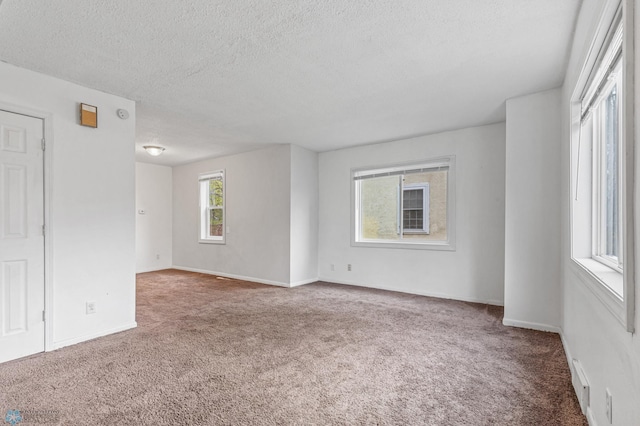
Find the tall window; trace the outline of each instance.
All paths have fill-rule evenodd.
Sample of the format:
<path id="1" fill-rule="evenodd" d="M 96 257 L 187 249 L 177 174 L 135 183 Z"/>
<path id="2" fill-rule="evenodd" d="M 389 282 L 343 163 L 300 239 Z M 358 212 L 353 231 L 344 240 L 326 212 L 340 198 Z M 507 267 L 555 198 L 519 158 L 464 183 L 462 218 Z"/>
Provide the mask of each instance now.
<path id="1" fill-rule="evenodd" d="M 199 179 L 200 197 L 200 242 L 215 243 L 224 243 L 225 233 L 225 188 L 224 171 L 217 171 L 200 175 Z"/>
<path id="2" fill-rule="evenodd" d="M 622 95 L 624 91 L 622 72 L 622 22 L 618 23 L 609 35 L 607 47 L 583 92 L 581 101 L 580 138 L 584 138 L 584 146 L 579 146 L 580 150 L 588 148 L 591 153 L 591 182 L 583 178 L 576 183 L 591 187 L 591 257 L 602 264 L 619 272 L 623 271 L 623 240 L 622 219 L 623 166 L 621 137 L 622 131 Z M 612 286 L 612 290 L 622 295 L 622 287 Z M 588 164 L 580 166 L 588 168 Z"/>
<path id="3" fill-rule="evenodd" d="M 571 110 L 571 254 L 574 271 L 581 280 L 606 307 L 629 331 L 633 331 L 635 306 L 634 291 L 633 244 L 628 239 L 633 237 L 634 205 L 628 195 L 633 193 L 634 178 L 633 155 L 633 93 L 630 86 L 633 76 L 633 61 L 628 59 L 632 49 L 632 32 L 625 30 L 633 20 L 625 8 L 632 3 L 626 0 L 618 3 L 612 0 L 607 2 L 584 65 L 572 97 Z"/>
<path id="4" fill-rule="evenodd" d="M 354 245 L 371 246 L 453 249 L 452 199 L 453 181 L 452 183 L 453 156 L 406 165 L 364 169 L 353 171 L 354 199 L 354 235 L 352 241 Z"/>
<path id="5" fill-rule="evenodd" d="M 593 109 L 593 126 L 592 124 L 594 151 L 594 201 L 593 205 L 595 221 L 595 225 L 593 230 L 595 243 L 593 255 L 595 259 L 622 272 L 623 236 L 621 228 L 622 222 L 620 216 L 622 212 L 621 204 L 622 182 L 622 164 L 620 142 L 621 126 L 621 100 L 618 94 L 622 89 L 621 60 L 619 59 L 611 65 L 611 72 L 603 82 L 601 93 L 594 102 Z"/>

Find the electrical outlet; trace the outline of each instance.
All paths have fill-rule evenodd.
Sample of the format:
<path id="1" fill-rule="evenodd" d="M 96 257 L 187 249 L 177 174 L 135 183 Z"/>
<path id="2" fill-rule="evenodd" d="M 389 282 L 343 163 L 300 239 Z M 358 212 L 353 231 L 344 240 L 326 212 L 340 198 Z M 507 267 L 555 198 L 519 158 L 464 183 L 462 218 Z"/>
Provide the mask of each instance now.
<path id="1" fill-rule="evenodd" d="M 350 271 L 352 271 L 352 265 L 350 264 L 347 265 L 347 270 Z"/>
<path id="2" fill-rule="evenodd" d="M 606 416 L 608 420 L 609 424 L 612 424 L 612 396 L 610 391 L 607 387 L 606 392 Z"/>
<path id="3" fill-rule="evenodd" d="M 158 260 L 160 259 L 160 255 L 158 253 L 156 256 L 157 261 Z"/>
<path id="4" fill-rule="evenodd" d="M 330 266 L 331 271 L 335 271 L 335 266 L 336 265 L 332 264 Z"/>
<path id="5" fill-rule="evenodd" d="M 96 313 L 96 303 L 94 302 L 86 302 L 86 314 L 92 314 Z"/>

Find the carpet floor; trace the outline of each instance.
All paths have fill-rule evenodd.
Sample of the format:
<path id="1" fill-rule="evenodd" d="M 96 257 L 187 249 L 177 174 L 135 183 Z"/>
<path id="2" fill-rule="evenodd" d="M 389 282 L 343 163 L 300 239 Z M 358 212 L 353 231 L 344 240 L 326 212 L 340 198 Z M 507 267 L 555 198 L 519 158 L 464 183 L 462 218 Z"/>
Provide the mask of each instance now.
<path id="1" fill-rule="evenodd" d="M 125 424 L 164 425 L 254 424 L 259 425 L 394 424 L 435 425 L 586 425 L 571 387 L 570 374 L 559 335 L 502 326 L 503 308 L 319 282 L 289 289 L 174 270 L 168 270 L 137 275 L 137 314 L 138 328 L 0 365 L 0 408 L 3 421 L 7 410 L 19 410 L 25 424 L 100 425 Z"/>

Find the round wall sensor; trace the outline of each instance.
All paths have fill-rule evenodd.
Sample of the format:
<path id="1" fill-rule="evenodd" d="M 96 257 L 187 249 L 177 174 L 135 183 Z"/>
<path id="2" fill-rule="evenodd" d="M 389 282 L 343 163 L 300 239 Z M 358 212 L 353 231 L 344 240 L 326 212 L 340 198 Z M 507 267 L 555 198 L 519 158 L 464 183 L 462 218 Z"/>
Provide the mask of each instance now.
<path id="1" fill-rule="evenodd" d="M 125 120 L 129 118 L 129 114 L 127 110 L 123 109 L 118 109 L 117 112 L 118 117 L 124 120 Z"/>

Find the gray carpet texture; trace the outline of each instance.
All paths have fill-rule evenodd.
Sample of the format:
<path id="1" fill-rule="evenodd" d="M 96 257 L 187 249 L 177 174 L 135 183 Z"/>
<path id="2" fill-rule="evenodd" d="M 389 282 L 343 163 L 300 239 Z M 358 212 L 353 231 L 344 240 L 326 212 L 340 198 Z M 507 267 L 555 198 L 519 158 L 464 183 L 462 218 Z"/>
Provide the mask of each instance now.
<path id="1" fill-rule="evenodd" d="M 25 424 L 94 425 L 523 425 L 586 425 L 573 392 L 566 357 L 558 335 L 503 326 L 500 307 L 319 282 L 289 289 L 176 270 L 167 270 L 137 275 L 137 328 L 54 351 L 0 364 L 0 422 L 9 410 L 19 410 Z"/>

